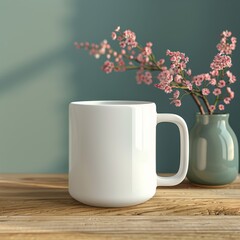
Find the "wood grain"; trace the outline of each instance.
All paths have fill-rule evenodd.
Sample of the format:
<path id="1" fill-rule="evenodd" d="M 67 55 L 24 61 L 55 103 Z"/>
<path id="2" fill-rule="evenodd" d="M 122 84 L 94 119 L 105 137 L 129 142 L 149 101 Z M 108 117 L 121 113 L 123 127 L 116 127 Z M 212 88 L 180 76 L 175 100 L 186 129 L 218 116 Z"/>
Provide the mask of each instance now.
<path id="1" fill-rule="evenodd" d="M 12 175 L 6 175 L 2 174 L 0 177 L 0 239 L 95 239 L 181 239 L 240 239 L 240 182 L 239 178 L 232 184 L 223 188 L 210 189 L 197 187 L 192 185 L 186 180 L 180 185 L 173 187 L 164 187 L 158 188 L 155 196 L 150 200 L 142 204 L 136 206 L 124 208 L 100 208 L 87 206 L 76 201 L 69 196 L 67 186 L 67 175 L 28 175 L 24 174 Z"/>

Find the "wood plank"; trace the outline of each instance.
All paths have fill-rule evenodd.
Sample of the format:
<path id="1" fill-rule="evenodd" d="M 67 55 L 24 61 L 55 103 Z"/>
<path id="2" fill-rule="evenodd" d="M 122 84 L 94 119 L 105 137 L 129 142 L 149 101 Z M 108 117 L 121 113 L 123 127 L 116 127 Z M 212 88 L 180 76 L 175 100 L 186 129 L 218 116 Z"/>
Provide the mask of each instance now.
<path id="1" fill-rule="evenodd" d="M 122 215 L 126 216 L 139 215 L 159 216 L 166 215 L 180 216 L 191 215 L 240 215 L 240 200 L 232 199 L 233 200 L 225 199 L 220 199 L 216 200 L 208 199 L 194 199 L 190 200 L 176 199 L 161 199 L 161 201 L 157 201 L 153 199 L 143 204 L 135 206 L 123 208 L 105 208 L 89 207 L 71 199 L 47 199 L 33 200 L 20 200 L 14 199 L 6 201 L 7 200 L 0 200 L 0 216 L 18 216 L 39 215 L 60 216 L 64 215 L 69 216 L 102 216 L 100 215 L 109 216 L 118 216 Z"/>
<path id="2" fill-rule="evenodd" d="M 115 240 L 122 239 L 174 239 L 186 240 L 191 239 L 197 240 L 204 239 L 240 239 L 240 179 L 237 179 L 234 183 L 223 188 L 207 189 L 198 187 L 191 185 L 186 179 L 182 184 L 172 187 L 159 187 L 155 196 L 150 200 L 142 204 L 136 206 L 124 208 L 99 208 L 87 206 L 76 201 L 69 196 L 67 188 L 67 174 L 62 174 L 58 175 L 12 174 L 8 175 L 0 174 L 0 239 L 27 239 L 25 240 L 46 239 L 70 240 L 75 239 L 111 239 Z"/>
<path id="3" fill-rule="evenodd" d="M 199 217 L 189 216 L 107 216 L 109 217 L 101 216 L 44 216 L 14 216 L 8 217 L 3 215 L 0 219 L 0 233 L 50 233 L 55 232 L 62 233 L 60 232 L 103 233 L 118 233 L 129 234 L 134 233 L 139 234 L 143 234 L 147 232 L 152 233 L 168 233 L 172 231 L 176 233 L 186 232 L 191 233 L 198 233 L 202 232 L 207 233 L 211 233 L 215 232 L 228 233 L 232 232 L 240 234 L 240 216 L 203 216 Z"/>
<path id="4" fill-rule="evenodd" d="M 119 234 L 111 233 L 113 234 L 101 233 L 78 233 L 74 232 L 62 233 L 24 233 L 20 234 L 18 233 L 4 234 L 0 234 L 0 239 L 3 240 L 61 240 L 119 240 L 123 240 L 121 239 L 130 240 L 154 240 L 158 239 L 165 240 L 214 240 L 239 240 L 239 233 L 231 232 L 226 232 L 222 233 L 222 232 L 216 233 L 218 232 L 208 233 L 193 233 L 181 232 L 176 234 L 172 231 L 168 233 L 150 233 L 138 234 L 140 233 L 134 234 Z"/>
<path id="5" fill-rule="evenodd" d="M 155 196 L 149 201 L 137 206 L 122 208 L 99 208 L 87 206 L 76 201 L 69 196 L 67 189 L 67 175 L 20 175 L 0 175 L 0 215 L 14 216 L 19 215 L 40 215 L 59 216 L 63 215 L 70 216 L 82 216 L 86 215 L 93 216 L 98 216 L 102 215 L 106 216 L 131 215 L 150 215 L 154 216 L 167 215 L 174 215 L 178 216 L 191 215 L 240 215 L 240 183 L 239 179 L 229 186 L 219 189 L 207 189 L 194 186 L 185 181 L 178 186 L 165 188 L 158 188 Z"/>

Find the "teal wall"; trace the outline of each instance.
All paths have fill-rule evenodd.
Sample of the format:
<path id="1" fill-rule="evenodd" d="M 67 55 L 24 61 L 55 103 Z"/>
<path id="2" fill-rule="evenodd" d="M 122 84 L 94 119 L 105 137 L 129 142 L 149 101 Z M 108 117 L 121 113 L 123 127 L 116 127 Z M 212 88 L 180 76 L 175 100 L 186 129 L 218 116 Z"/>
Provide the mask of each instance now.
<path id="1" fill-rule="evenodd" d="M 169 112 L 178 114 L 185 118 L 189 126 L 193 125 L 194 116 L 197 109 L 187 97 L 179 109 L 169 104 L 168 96 L 151 86 L 140 86 L 135 83 L 135 73 L 129 72 L 119 74 L 115 73 L 107 75 L 100 70 L 101 62 L 89 57 L 87 53 L 76 51 L 73 46 L 73 41 L 94 41 L 98 42 L 109 37 L 111 32 L 117 25 L 134 30 L 137 34 L 139 42 L 153 41 L 154 45 L 154 50 L 162 56 L 167 48 L 183 51 L 190 57 L 190 66 L 195 74 L 208 71 L 210 62 L 216 53 L 215 45 L 219 40 L 218 36 L 222 30 L 229 29 L 240 39 L 240 13 L 240 1 L 236 0 L 125 0 L 118 1 L 110 0 L 43 0 L 39 1 L 29 0 L 0 0 L 0 7 L 0 172 L 66 172 L 68 167 L 68 103 L 77 100 L 110 99 L 129 99 L 148 100 L 156 103 L 159 112 Z M 176 127 L 168 124 L 158 126 L 158 150 L 157 154 L 159 171 L 174 172 L 178 166 L 178 133 Z M 236 92 L 236 98 L 228 110 L 231 115 L 229 120 L 239 139 L 240 135 L 239 120 L 240 116 L 239 99 L 240 90 L 238 82 L 235 86 Z M 233 72 L 239 76 L 240 70 L 240 46 L 233 55 Z"/>

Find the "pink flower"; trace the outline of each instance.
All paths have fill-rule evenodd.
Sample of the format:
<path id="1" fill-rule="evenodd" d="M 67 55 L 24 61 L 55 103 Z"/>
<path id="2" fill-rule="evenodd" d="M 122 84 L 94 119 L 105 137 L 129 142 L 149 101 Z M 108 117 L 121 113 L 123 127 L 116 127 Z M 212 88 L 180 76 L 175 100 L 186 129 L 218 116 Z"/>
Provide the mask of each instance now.
<path id="1" fill-rule="evenodd" d="M 148 42 L 146 45 L 146 46 L 151 48 L 153 46 L 152 42 Z"/>
<path id="2" fill-rule="evenodd" d="M 183 78 L 182 77 L 181 75 L 177 75 L 174 77 L 174 81 L 179 84 L 181 83 Z"/>
<path id="3" fill-rule="evenodd" d="M 203 82 L 203 81 L 207 80 L 207 81 L 211 80 L 211 78 L 209 74 L 208 73 L 206 74 L 201 74 L 193 77 L 193 78 L 192 82 L 195 83 L 196 86 L 201 86 Z"/>
<path id="4" fill-rule="evenodd" d="M 126 50 L 124 49 L 122 49 L 121 52 L 124 56 L 126 54 Z"/>
<path id="5" fill-rule="evenodd" d="M 210 69 L 217 70 L 223 70 L 223 69 L 228 67 L 229 69 L 232 65 L 231 59 L 230 57 L 225 55 L 217 54 L 214 58 L 214 59 L 210 66 L 212 68 Z"/>
<path id="6" fill-rule="evenodd" d="M 140 53 L 139 55 L 138 53 L 137 59 L 139 62 L 144 64 L 145 63 L 149 61 L 149 58 L 147 57 L 142 53 Z"/>
<path id="7" fill-rule="evenodd" d="M 231 91 L 232 91 L 230 87 L 227 87 L 226 89 L 229 94 Z"/>
<path id="8" fill-rule="evenodd" d="M 164 90 L 166 94 L 167 93 L 171 93 L 172 92 L 172 88 L 170 86 L 166 86 Z"/>
<path id="9" fill-rule="evenodd" d="M 211 79 L 211 77 L 209 73 L 205 74 L 204 75 L 204 79 L 208 81 L 212 80 Z"/>
<path id="10" fill-rule="evenodd" d="M 198 80 L 196 81 L 195 82 L 196 87 L 197 86 L 201 86 L 202 85 L 202 81 Z"/>
<path id="11" fill-rule="evenodd" d="M 225 87 L 226 83 L 224 80 L 220 80 L 218 83 L 218 87 L 221 88 Z"/>
<path id="12" fill-rule="evenodd" d="M 155 84 L 154 86 L 159 89 L 164 90 L 164 89 L 166 86 L 164 84 L 160 83 L 159 84 Z"/>
<path id="13" fill-rule="evenodd" d="M 107 62 L 106 60 L 103 66 L 102 65 L 102 69 L 105 73 L 109 74 L 107 73 L 111 73 L 114 68 L 114 63 L 107 60 Z"/>
<path id="14" fill-rule="evenodd" d="M 174 99 L 177 99 L 180 95 L 180 94 L 179 90 L 176 90 L 173 95 Z"/>
<path id="15" fill-rule="evenodd" d="M 236 82 L 236 76 L 234 75 L 228 70 L 226 73 L 226 74 L 229 78 L 229 83 L 231 83 L 231 84 L 235 82 Z"/>
<path id="16" fill-rule="evenodd" d="M 120 42 L 124 42 L 125 44 L 126 45 L 130 47 L 130 48 L 134 48 L 137 47 L 136 36 L 136 35 L 133 31 L 129 30 L 125 30 L 123 33 L 123 37 L 124 39 Z"/>
<path id="17" fill-rule="evenodd" d="M 168 49 L 167 48 L 166 55 L 172 56 L 173 53 Z"/>
<path id="18" fill-rule="evenodd" d="M 228 88 L 227 86 L 227 91 L 229 94 L 229 96 L 232 100 L 234 97 L 234 93 L 229 86 Z"/>
<path id="19" fill-rule="evenodd" d="M 181 105 L 181 100 L 177 99 L 173 101 L 175 102 L 174 103 L 176 107 L 180 107 Z"/>
<path id="20" fill-rule="evenodd" d="M 117 37 L 117 34 L 114 32 L 112 32 L 111 36 L 114 41 Z"/>
<path id="21" fill-rule="evenodd" d="M 223 31 L 222 36 L 222 38 L 219 44 L 217 44 L 217 48 L 221 55 L 222 54 L 232 54 L 232 51 L 235 50 L 237 40 L 236 37 L 232 37 L 231 36 L 231 35 L 232 33 L 226 30 L 227 31 Z M 231 39 L 229 39 L 230 37 L 231 37 Z M 231 44 L 230 42 L 231 40 Z"/>
<path id="22" fill-rule="evenodd" d="M 226 104 L 230 104 L 231 100 L 231 98 L 230 97 L 226 97 L 225 99 L 224 97 L 224 103 Z"/>
<path id="23" fill-rule="evenodd" d="M 160 66 L 164 64 L 165 62 L 165 60 L 164 59 L 160 59 L 157 63 L 158 66 Z"/>
<path id="24" fill-rule="evenodd" d="M 147 71 L 148 72 L 145 72 L 144 78 L 144 82 L 148 85 L 150 85 L 153 81 L 152 80 L 152 76 L 151 72 Z"/>
<path id="25" fill-rule="evenodd" d="M 125 48 L 126 47 L 126 43 L 123 41 L 122 40 L 119 44 L 121 48 Z"/>
<path id="26" fill-rule="evenodd" d="M 187 75 L 190 76 L 191 76 L 192 72 L 191 69 L 188 69 L 186 72 Z"/>
<path id="27" fill-rule="evenodd" d="M 185 54 L 178 51 L 176 52 L 172 52 L 169 50 L 166 51 L 166 55 L 167 55 L 171 57 L 170 60 L 172 62 L 171 67 L 174 71 L 176 73 L 180 73 L 180 71 L 185 70 L 186 66 L 186 64 L 189 60 L 189 58 L 185 56 Z"/>
<path id="28" fill-rule="evenodd" d="M 142 84 L 140 83 L 144 82 L 144 78 L 143 71 L 139 70 L 138 72 L 137 70 L 136 78 L 137 84 Z"/>
<path id="29" fill-rule="evenodd" d="M 166 71 L 167 69 L 167 67 L 166 66 L 162 66 L 161 69 L 162 71 Z"/>
<path id="30" fill-rule="evenodd" d="M 232 90 L 231 93 L 229 95 L 232 100 L 234 97 L 234 92 Z"/>
<path id="31" fill-rule="evenodd" d="M 190 91 L 192 91 L 193 86 L 192 86 L 191 82 L 187 80 L 186 82 L 185 80 L 185 84 Z"/>
<path id="32" fill-rule="evenodd" d="M 138 84 L 144 83 L 148 85 L 149 85 L 153 82 L 152 80 L 152 76 L 151 72 L 147 71 L 148 72 L 142 73 L 144 72 L 140 70 L 137 72 L 136 79 Z"/>
<path id="33" fill-rule="evenodd" d="M 164 82 L 169 83 L 173 81 L 173 76 L 169 70 L 165 70 L 165 71 L 160 72 L 157 77 L 158 78 L 160 82 Z"/>
<path id="34" fill-rule="evenodd" d="M 219 107 L 219 110 L 223 111 L 225 108 L 223 104 L 221 104 L 217 107 Z"/>
<path id="35" fill-rule="evenodd" d="M 221 89 L 219 88 L 215 88 L 213 92 L 214 95 L 217 96 L 221 94 Z"/>
<path id="36" fill-rule="evenodd" d="M 146 46 L 144 49 L 144 53 L 147 57 L 148 56 L 152 54 L 152 51 L 151 47 Z"/>
<path id="37" fill-rule="evenodd" d="M 218 70 L 214 70 L 209 73 L 214 77 L 218 76 L 219 75 L 219 71 Z"/>
<path id="38" fill-rule="evenodd" d="M 215 78 L 213 78 L 212 80 L 211 78 L 210 84 L 214 86 L 215 86 L 217 82 Z"/>
<path id="39" fill-rule="evenodd" d="M 236 44 L 237 42 L 237 38 L 236 37 L 232 37 L 231 40 L 232 44 L 236 43 L 234 44 Z"/>
<path id="40" fill-rule="evenodd" d="M 205 96 L 209 95 L 210 94 L 210 90 L 207 88 L 203 88 L 202 90 L 202 94 Z"/>
<path id="41" fill-rule="evenodd" d="M 226 30 L 222 32 L 222 35 L 225 37 L 230 37 L 232 34 L 230 31 Z"/>
<path id="42" fill-rule="evenodd" d="M 175 104 L 176 107 L 180 107 L 181 105 L 181 100 L 177 99 L 173 99 L 171 102 L 171 104 Z"/>
<path id="43" fill-rule="evenodd" d="M 78 49 L 82 48 L 81 47 L 79 43 L 78 42 L 74 42 L 75 47 Z"/>
<path id="44" fill-rule="evenodd" d="M 216 108 L 214 105 L 210 105 L 209 109 L 212 113 Z"/>

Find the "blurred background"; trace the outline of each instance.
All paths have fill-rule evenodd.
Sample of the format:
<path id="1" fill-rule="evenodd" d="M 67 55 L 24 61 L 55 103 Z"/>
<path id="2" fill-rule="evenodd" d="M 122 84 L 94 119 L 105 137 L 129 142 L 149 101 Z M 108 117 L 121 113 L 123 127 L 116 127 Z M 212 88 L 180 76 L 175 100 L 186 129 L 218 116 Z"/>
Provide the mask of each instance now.
<path id="1" fill-rule="evenodd" d="M 0 146 L 0 173 L 60 173 L 68 171 L 68 105 L 71 101 L 84 100 L 111 100 L 115 99 L 152 101 L 157 104 L 158 112 L 166 112 L 178 114 L 184 118 L 190 128 L 193 124 L 197 109 L 190 98 L 185 98 L 181 108 L 177 108 L 170 104 L 166 94 L 152 86 L 137 85 L 135 79 L 135 72 L 131 72 L 106 74 L 101 71 L 102 59 L 97 61 L 86 52 L 76 50 L 73 45 L 74 41 L 82 41 L 99 42 L 106 38 L 111 42 L 111 33 L 118 25 L 123 29 L 130 29 L 136 32 L 138 41 L 144 43 L 150 40 L 154 45 L 153 49 L 158 58 L 164 57 L 166 49 L 177 50 L 184 52 L 191 58 L 189 65 L 194 75 L 209 71 L 209 66 L 214 56 L 217 52 L 216 47 L 221 31 L 228 29 L 240 40 L 240 13 L 240 0 L 123 0 L 119 1 L 107 0 L 43 0 L 39 1 L 25 0 L 18 1 L 12 0 L 0 0 Z M 171 124 L 162 124 L 157 127 L 157 164 L 158 172 L 176 172 L 179 162 L 179 138 L 177 128 Z M 240 135 L 239 121 L 240 117 L 239 99 L 240 94 L 239 81 L 233 87 L 237 95 L 231 105 L 225 110 L 230 113 L 230 123 L 239 139 Z M 239 77 L 240 71 L 240 48 L 238 43 L 237 48 L 233 55 L 233 73 Z"/>

